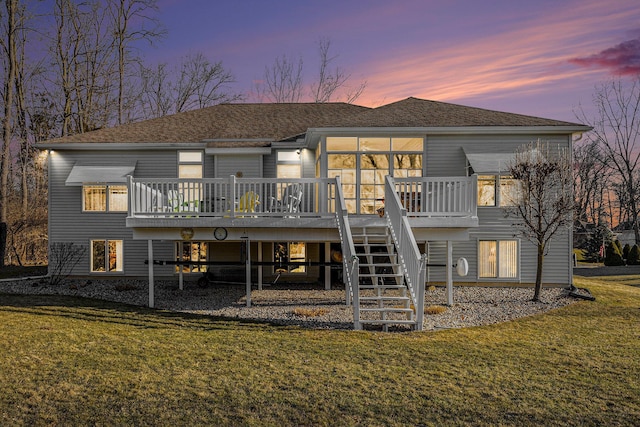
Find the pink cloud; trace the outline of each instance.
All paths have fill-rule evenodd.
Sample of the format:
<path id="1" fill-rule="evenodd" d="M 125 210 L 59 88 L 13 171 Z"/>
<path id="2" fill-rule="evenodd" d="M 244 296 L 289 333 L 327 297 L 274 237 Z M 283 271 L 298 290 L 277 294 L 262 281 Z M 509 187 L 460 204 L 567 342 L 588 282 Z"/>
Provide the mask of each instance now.
<path id="1" fill-rule="evenodd" d="M 569 59 L 571 63 L 587 67 L 603 67 L 611 70 L 616 74 L 627 75 L 640 73 L 640 37 L 625 41 L 613 47 L 603 50 L 596 54 L 586 57 Z"/>

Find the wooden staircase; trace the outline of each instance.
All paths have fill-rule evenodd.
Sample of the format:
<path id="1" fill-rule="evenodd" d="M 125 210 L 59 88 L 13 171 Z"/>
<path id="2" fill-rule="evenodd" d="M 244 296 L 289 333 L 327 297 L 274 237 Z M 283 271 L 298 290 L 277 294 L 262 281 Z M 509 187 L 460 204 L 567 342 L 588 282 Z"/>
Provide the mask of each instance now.
<path id="1" fill-rule="evenodd" d="M 364 227 L 362 228 L 353 228 L 352 232 L 355 249 L 359 260 L 359 281 L 358 285 L 360 323 L 365 324 L 382 325 L 383 330 L 387 331 L 390 325 L 416 325 L 416 317 L 405 282 L 404 273 L 398 259 L 398 255 L 388 227 Z"/>

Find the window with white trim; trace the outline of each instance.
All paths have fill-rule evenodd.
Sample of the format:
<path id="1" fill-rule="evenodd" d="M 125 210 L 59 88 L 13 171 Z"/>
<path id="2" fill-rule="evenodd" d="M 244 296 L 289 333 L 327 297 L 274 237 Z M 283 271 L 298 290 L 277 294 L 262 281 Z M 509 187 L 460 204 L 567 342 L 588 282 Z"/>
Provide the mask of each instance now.
<path id="1" fill-rule="evenodd" d="M 519 257 L 518 244 L 518 240 L 479 240 L 478 245 L 478 278 L 484 278 L 507 279 L 513 279 L 518 277 Z"/>
<path id="2" fill-rule="evenodd" d="M 176 261 L 186 261 L 207 262 L 207 242 L 193 241 L 180 241 L 176 243 Z M 187 264 L 181 266 L 184 273 L 203 272 L 207 272 L 207 265 Z M 180 272 L 180 266 L 177 264 L 175 271 Z"/>
<path id="3" fill-rule="evenodd" d="M 307 259 L 306 254 L 306 242 L 274 242 L 274 261 L 276 262 L 275 271 L 280 273 L 284 272 L 289 273 L 305 273 L 307 268 L 303 265 L 290 265 L 289 262 L 306 262 Z"/>
<path id="4" fill-rule="evenodd" d="M 128 194 L 126 185 L 83 185 L 83 212 L 126 212 L 128 209 Z"/>
<path id="5" fill-rule="evenodd" d="M 91 253 L 91 263 L 90 267 L 92 273 L 98 273 L 123 272 L 123 240 L 96 239 L 90 241 Z"/>
<path id="6" fill-rule="evenodd" d="M 478 206 L 512 206 L 518 202 L 520 195 L 520 187 L 518 181 L 509 176 L 485 175 L 478 175 L 478 184 L 477 188 L 478 192 Z"/>

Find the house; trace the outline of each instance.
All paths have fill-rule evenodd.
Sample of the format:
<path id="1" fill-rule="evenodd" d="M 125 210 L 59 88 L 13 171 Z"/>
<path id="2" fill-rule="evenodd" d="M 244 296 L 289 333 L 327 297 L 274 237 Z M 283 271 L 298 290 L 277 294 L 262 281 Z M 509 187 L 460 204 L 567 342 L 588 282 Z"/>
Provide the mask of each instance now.
<path id="1" fill-rule="evenodd" d="M 590 129 L 584 125 L 426 100 L 409 98 L 375 108 L 340 103 L 258 104 L 224 104 L 150 120 L 47 141 L 39 147 L 49 151 L 49 243 L 70 242 L 87 246 L 87 255 L 72 272 L 77 276 L 149 278 L 149 306 L 154 304 L 154 279 L 173 276 L 182 288 L 184 277 L 200 277 L 203 281 L 239 279 L 247 284 L 247 305 L 251 304 L 251 287 L 278 280 L 317 281 L 328 287 L 339 278 L 345 285 L 346 301 L 354 306 L 354 327 L 367 323 L 406 323 L 421 328 L 425 281 L 447 284 L 450 303 L 455 265 L 469 274 L 455 277 L 456 282 L 474 284 L 532 284 L 536 278 L 535 247 L 514 236 L 513 219 L 505 219 L 501 206 L 507 203 L 515 183 L 503 173 L 516 148 L 539 138 L 570 149 L 574 138 Z M 545 264 L 545 283 L 568 285 L 572 283 L 571 231 L 554 239 Z"/>

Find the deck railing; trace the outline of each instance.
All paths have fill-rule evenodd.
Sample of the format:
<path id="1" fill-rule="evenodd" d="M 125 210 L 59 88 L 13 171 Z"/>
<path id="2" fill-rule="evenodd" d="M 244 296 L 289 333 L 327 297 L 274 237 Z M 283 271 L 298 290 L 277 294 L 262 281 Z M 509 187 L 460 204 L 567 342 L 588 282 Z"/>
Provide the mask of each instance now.
<path id="1" fill-rule="evenodd" d="M 362 329 L 360 321 L 359 296 L 359 260 L 357 256 L 349 222 L 347 207 L 341 190 L 340 179 L 341 178 L 337 177 L 336 194 L 337 205 L 336 214 L 336 218 L 342 246 L 343 258 L 343 281 L 345 284 L 346 301 L 347 305 L 353 304 L 354 329 L 358 330 Z"/>
<path id="2" fill-rule="evenodd" d="M 477 216 L 477 174 L 469 177 L 427 177 L 393 178 L 394 187 L 402 205 L 410 216 L 447 217 L 458 217 Z"/>
<path id="3" fill-rule="evenodd" d="M 311 178 L 289 179 L 261 178 L 238 178 L 231 176 L 226 178 L 183 179 L 169 178 L 129 178 L 129 217 L 310 217 L 333 217 L 337 211 L 336 182 L 335 178 Z M 428 177 L 392 178 L 392 184 L 400 202 L 410 217 L 477 217 L 477 176 L 469 177 Z"/>
<path id="4" fill-rule="evenodd" d="M 335 215 L 336 180 L 332 178 L 271 179 L 265 178 L 238 178 L 232 175 L 228 178 L 182 179 L 137 178 L 129 177 L 129 217 L 258 217 L 268 216 L 280 217 L 286 216 L 297 217 L 331 217 Z"/>
<path id="5" fill-rule="evenodd" d="M 407 209 L 403 207 L 392 178 L 387 176 L 385 180 L 385 216 L 387 217 L 398 254 L 400 263 L 404 271 L 405 279 L 415 310 L 416 320 L 416 329 L 421 331 L 423 327 L 424 311 L 424 303 L 426 272 L 426 255 L 420 253 L 410 225 L 407 216 Z"/>

